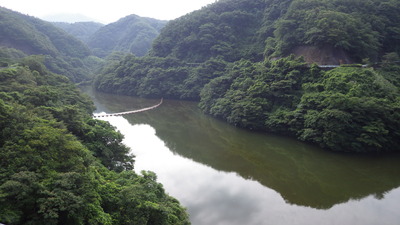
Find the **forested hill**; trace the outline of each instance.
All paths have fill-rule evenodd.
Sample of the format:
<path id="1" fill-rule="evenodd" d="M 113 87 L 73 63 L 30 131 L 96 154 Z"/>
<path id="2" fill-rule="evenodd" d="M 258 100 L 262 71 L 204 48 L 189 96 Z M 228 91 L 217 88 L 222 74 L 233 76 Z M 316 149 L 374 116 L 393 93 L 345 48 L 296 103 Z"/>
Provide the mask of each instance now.
<path id="1" fill-rule="evenodd" d="M 160 96 L 189 99 L 200 99 L 200 89 L 213 78 L 220 76 L 223 72 L 227 64 L 242 59 L 258 62 L 265 60 L 272 60 L 292 54 L 303 55 L 309 64 L 313 62 L 320 64 L 363 63 L 379 63 L 384 55 L 393 52 L 400 55 L 400 13 L 400 0 L 367 0 L 351 0 L 347 1 L 337 0 L 330 1 L 326 0 L 220 0 L 215 3 L 177 19 L 169 22 L 154 41 L 149 58 L 145 59 L 138 59 L 130 57 L 122 61 L 120 65 L 106 66 L 97 81 L 97 85 L 100 90 L 128 94 L 146 96 Z"/>
<path id="2" fill-rule="evenodd" d="M 253 58 L 257 60 L 261 60 L 263 51 L 265 38 L 263 38 L 261 28 L 264 25 L 263 18 L 269 15 L 268 8 L 269 4 L 285 4 L 284 1 L 276 1 L 272 0 L 267 3 L 263 0 L 254 0 L 250 1 L 238 0 L 220 0 L 215 3 L 170 22 L 166 26 L 154 43 L 151 53 L 152 56 L 161 57 L 173 57 L 190 62 L 203 62 L 212 57 L 221 57 L 225 60 L 230 61 L 234 61 L 243 58 Z M 280 11 L 285 9 L 281 7 Z"/>
<path id="3" fill-rule="evenodd" d="M 153 41 L 158 35 L 160 31 L 168 21 L 163 21 L 150 18 L 140 17 L 136 15 L 130 15 L 115 22 L 102 27 L 89 38 L 88 43 L 89 47 L 93 50 L 94 54 L 100 57 L 104 57 L 114 51 L 118 51 L 122 52 L 131 53 L 137 56 L 142 56 L 146 54 L 151 47 Z"/>
<path id="4" fill-rule="evenodd" d="M 156 181 L 156 175 L 151 172 L 144 172 L 139 175 L 133 171 L 134 159 L 129 150 L 122 142 L 123 136 L 107 122 L 93 119 L 92 114 L 94 106 L 89 97 L 83 95 L 66 77 L 52 73 L 42 64 L 39 56 L 31 56 L 13 62 L 7 67 L 0 67 L 0 224 L 29 224 L 33 225 L 50 224 L 158 224 L 190 224 L 186 210 L 181 207 L 178 201 L 167 194 L 161 184 Z"/>
<path id="5" fill-rule="evenodd" d="M 95 86 L 101 91 L 149 97 L 162 97 L 199 100 L 203 111 L 237 126 L 292 136 L 304 141 L 315 143 L 325 148 L 339 151 L 376 152 L 400 150 L 400 107 L 400 56 L 400 0 L 220 0 L 212 4 L 168 23 L 154 42 L 148 57 L 127 56 L 119 62 L 111 61 L 96 79 Z M 312 63 L 322 64 L 360 63 L 341 67 L 327 72 Z M 369 67 L 361 69 L 361 62 Z M 299 59 L 292 55 L 305 56 Z"/>
<path id="6" fill-rule="evenodd" d="M 395 51 L 399 54 L 400 48 L 399 23 L 400 17 L 398 13 L 400 9 L 399 0 L 386 0 L 382 1 L 374 0 L 351 0 L 347 1 L 335 0 L 230 0 L 220 0 L 214 4 L 175 20 L 168 24 L 164 30 L 156 40 L 152 52 L 153 56 L 163 57 L 172 56 L 192 62 L 203 62 L 212 57 L 221 56 L 228 61 L 232 61 L 242 58 L 261 60 L 263 54 L 267 57 L 275 57 L 286 56 L 292 53 L 293 49 L 300 46 L 316 46 L 320 48 L 333 49 L 324 56 L 328 57 L 335 51 L 344 51 L 353 61 L 360 62 L 365 58 L 376 60 L 385 52 Z"/>
<path id="7" fill-rule="evenodd" d="M 25 15 L 0 7 L 0 47 L 11 48 L 19 50 L 28 55 L 44 55 L 45 59 L 45 63 L 48 68 L 54 72 L 68 76 L 72 80 L 78 82 L 87 79 L 92 65 L 96 63 L 96 60 L 90 56 L 91 52 L 88 47 L 84 43 L 70 35 L 63 30 L 49 23 L 33 17 Z"/>
<path id="8" fill-rule="evenodd" d="M 87 43 L 91 36 L 102 27 L 104 26 L 103 24 L 95 22 L 77 22 L 73 23 L 59 22 L 51 22 L 57 27 L 61 28 L 71 35 L 77 38 L 85 43 Z"/>
<path id="9" fill-rule="evenodd" d="M 332 48 L 335 50 L 341 50 L 348 54 L 355 62 L 361 62 L 362 59 L 368 58 L 372 61 L 379 60 L 382 55 L 389 52 L 393 52 L 400 53 L 400 16 L 398 13 L 400 9 L 400 1 L 396 0 L 350 0 L 346 1 L 338 0 L 293 0 L 287 9 L 286 13 L 279 18 L 274 25 L 273 36 L 267 38 L 267 42 L 265 53 L 268 56 L 277 56 L 286 55 L 292 52 L 294 48 L 305 45 L 310 46 L 315 46 L 321 48 Z"/>
<path id="10" fill-rule="evenodd" d="M 72 57 L 84 57 L 90 55 L 89 49 L 81 42 L 69 35 L 61 29 L 54 27 L 51 23 L 43 21 L 34 17 L 27 16 L 4 8 L 0 8 L 1 23 L 0 24 L 1 34 L 0 44 L 3 46 L 19 49 L 27 54 L 39 54 L 55 56 L 60 55 L 64 55 Z"/>

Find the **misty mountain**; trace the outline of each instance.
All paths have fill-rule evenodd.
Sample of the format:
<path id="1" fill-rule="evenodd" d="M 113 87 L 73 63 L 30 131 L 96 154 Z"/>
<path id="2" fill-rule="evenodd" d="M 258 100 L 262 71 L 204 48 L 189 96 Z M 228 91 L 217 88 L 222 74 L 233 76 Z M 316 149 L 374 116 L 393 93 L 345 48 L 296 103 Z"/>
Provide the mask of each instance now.
<path id="1" fill-rule="evenodd" d="M 21 51 L 27 55 L 43 55 L 44 64 L 53 72 L 65 75 L 74 81 L 78 82 L 86 79 L 90 73 L 90 67 L 96 64 L 96 59 L 90 56 L 92 51 L 81 41 L 51 23 L 4 8 L 0 6 L 0 46 L 10 52 L 10 48 L 16 49 Z"/>
<path id="2" fill-rule="evenodd" d="M 77 38 L 86 43 L 88 42 L 88 41 L 94 33 L 104 26 L 103 24 L 95 22 L 77 22 L 73 23 L 61 22 L 53 22 L 54 25 L 60 28 L 61 28 L 71 35 Z"/>
<path id="3" fill-rule="evenodd" d="M 73 57 L 84 57 L 90 55 L 90 50 L 80 41 L 65 32 L 65 31 L 54 26 L 49 22 L 45 21 L 0 7 L 0 17 L 1 21 L 0 26 L 0 45 L 18 49 L 28 54 L 40 54 L 56 56 L 57 55 L 63 55 Z"/>
<path id="4" fill-rule="evenodd" d="M 142 56 L 146 54 L 151 47 L 153 41 L 158 35 L 160 31 L 165 25 L 167 21 L 156 20 L 156 19 L 140 17 L 136 15 L 130 15 L 115 22 L 102 27 L 92 35 L 88 42 L 89 47 L 90 47 L 95 55 L 100 57 L 104 57 L 114 51 L 117 51 L 131 53 L 137 56 Z"/>
<path id="5" fill-rule="evenodd" d="M 44 16 L 40 19 L 51 22 L 62 22 L 69 23 L 84 22 L 88 22 L 97 21 L 94 19 L 81 14 L 63 13 L 59 13 L 57 14 L 53 14 Z"/>

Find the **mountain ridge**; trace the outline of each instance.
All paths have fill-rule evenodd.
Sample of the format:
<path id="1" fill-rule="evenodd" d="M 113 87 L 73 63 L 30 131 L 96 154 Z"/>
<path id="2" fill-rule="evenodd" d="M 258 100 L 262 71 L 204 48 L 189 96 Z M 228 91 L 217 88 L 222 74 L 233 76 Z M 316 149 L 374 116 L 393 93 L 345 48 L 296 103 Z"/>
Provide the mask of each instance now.
<path id="1" fill-rule="evenodd" d="M 86 44 L 66 32 L 62 29 L 55 26 L 51 23 L 31 16 L 25 15 L 0 6 L 0 46 L 8 48 L 13 48 L 21 51 L 28 55 L 43 55 L 43 62 L 51 71 L 59 74 L 63 74 L 75 82 L 79 82 L 90 79 L 91 70 L 99 64 L 99 60 L 95 58 L 91 57 L 91 51 Z"/>
<path id="2" fill-rule="evenodd" d="M 153 41 L 167 22 L 167 21 L 158 20 L 153 18 L 141 17 L 133 14 L 128 16 L 124 17 L 113 23 L 107 24 L 99 29 L 91 35 L 87 42 L 89 47 L 92 49 L 94 54 L 100 57 L 104 57 L 108 55 L 113 51 L 117 51 L 134 54 L 138 56 L 144 56 L 151 47 Z"/>
<path id="3" fill-rule="evenodd" d="M 96 22 L 88 21 L 90 22 L 76 22 L 72 23 L 64 22 L 52 22 L 52 24 L 62 29 L 71 35 L 86 43 L 88 42 L 92 35 L 102 27 L 104 26 L 104 24 Z"/>

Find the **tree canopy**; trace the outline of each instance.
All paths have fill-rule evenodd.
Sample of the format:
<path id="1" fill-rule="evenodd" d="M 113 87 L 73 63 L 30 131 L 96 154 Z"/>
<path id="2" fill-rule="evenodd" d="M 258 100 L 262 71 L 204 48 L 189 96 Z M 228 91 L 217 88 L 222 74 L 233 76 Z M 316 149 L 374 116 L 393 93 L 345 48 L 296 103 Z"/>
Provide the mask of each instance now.
<path id="1" fill-rule="evenodd" d="M 400 15 L 394 15 L 393 12 L 400 10 L 400 3 L 396 0 L 387 0 L 383 1 L 371 0 L 366 1 L 354 0 L 348 1 L 336 0 L 332 1 L 318 0 L 296 0 L 291 3 L 287 10 L 287 13 L 277 20 L 275 25 L 274 36 L 269 38 L 266 54 L 274 56 L 290 53 L 292 48 L 301 45 L 308 45 L 322 47 L 328 46 L 344 50 L 356 61 L 361 62 L 361 59 L 368 58 L 372 60 L 378 60 L 382 52 L 390 52 L 394 51 L 399 53 L 399 27 Z"/>
<path id="2" fill-rule="evenodd" d="M 248 61 L 241 61 L 227 71 L 226 75 L 214 79 L 204 87 L 201 93 L 200 107 L 207 113 L 225 120 L 234 125 L 251 129 L 279 133 L 296 137 L 301 140 L 318 144 L 322 147 L 338 151 L 375 152 L 398 151 L 400 133 L 398 131 L 400 115 L 399 106 L 400 101 L 399 87 L 390 82 L 386 77 L 385 72 L 377 71 L 355 67 L 340 67 L 327 72 L 321 71 L 315 64 L 310 68 L 299 59 L 289 57 L 272 62 L 252 63 Z M 397 71 L 397 81 L 400 75 Z"/>

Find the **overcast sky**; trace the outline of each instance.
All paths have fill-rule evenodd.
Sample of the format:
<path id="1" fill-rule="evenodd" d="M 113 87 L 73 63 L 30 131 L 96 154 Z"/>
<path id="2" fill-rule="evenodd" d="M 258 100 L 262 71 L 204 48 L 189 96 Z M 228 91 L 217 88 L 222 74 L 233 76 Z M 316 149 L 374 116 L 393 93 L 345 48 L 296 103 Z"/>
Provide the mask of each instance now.
<path id="1" fill-rule="evenodd" d="M 109 23 L 114 22 L 123 17 L 131 14 L 135 14 L 144 17 L 149 17 L 164 20 L 172 20 L 216 1 L 217 0 L 0 0 L 0 6 L 32 16 L 43 18 L 49 15 L 70 13 L 73 14 L 81 14 L 103 23 Z"/>

